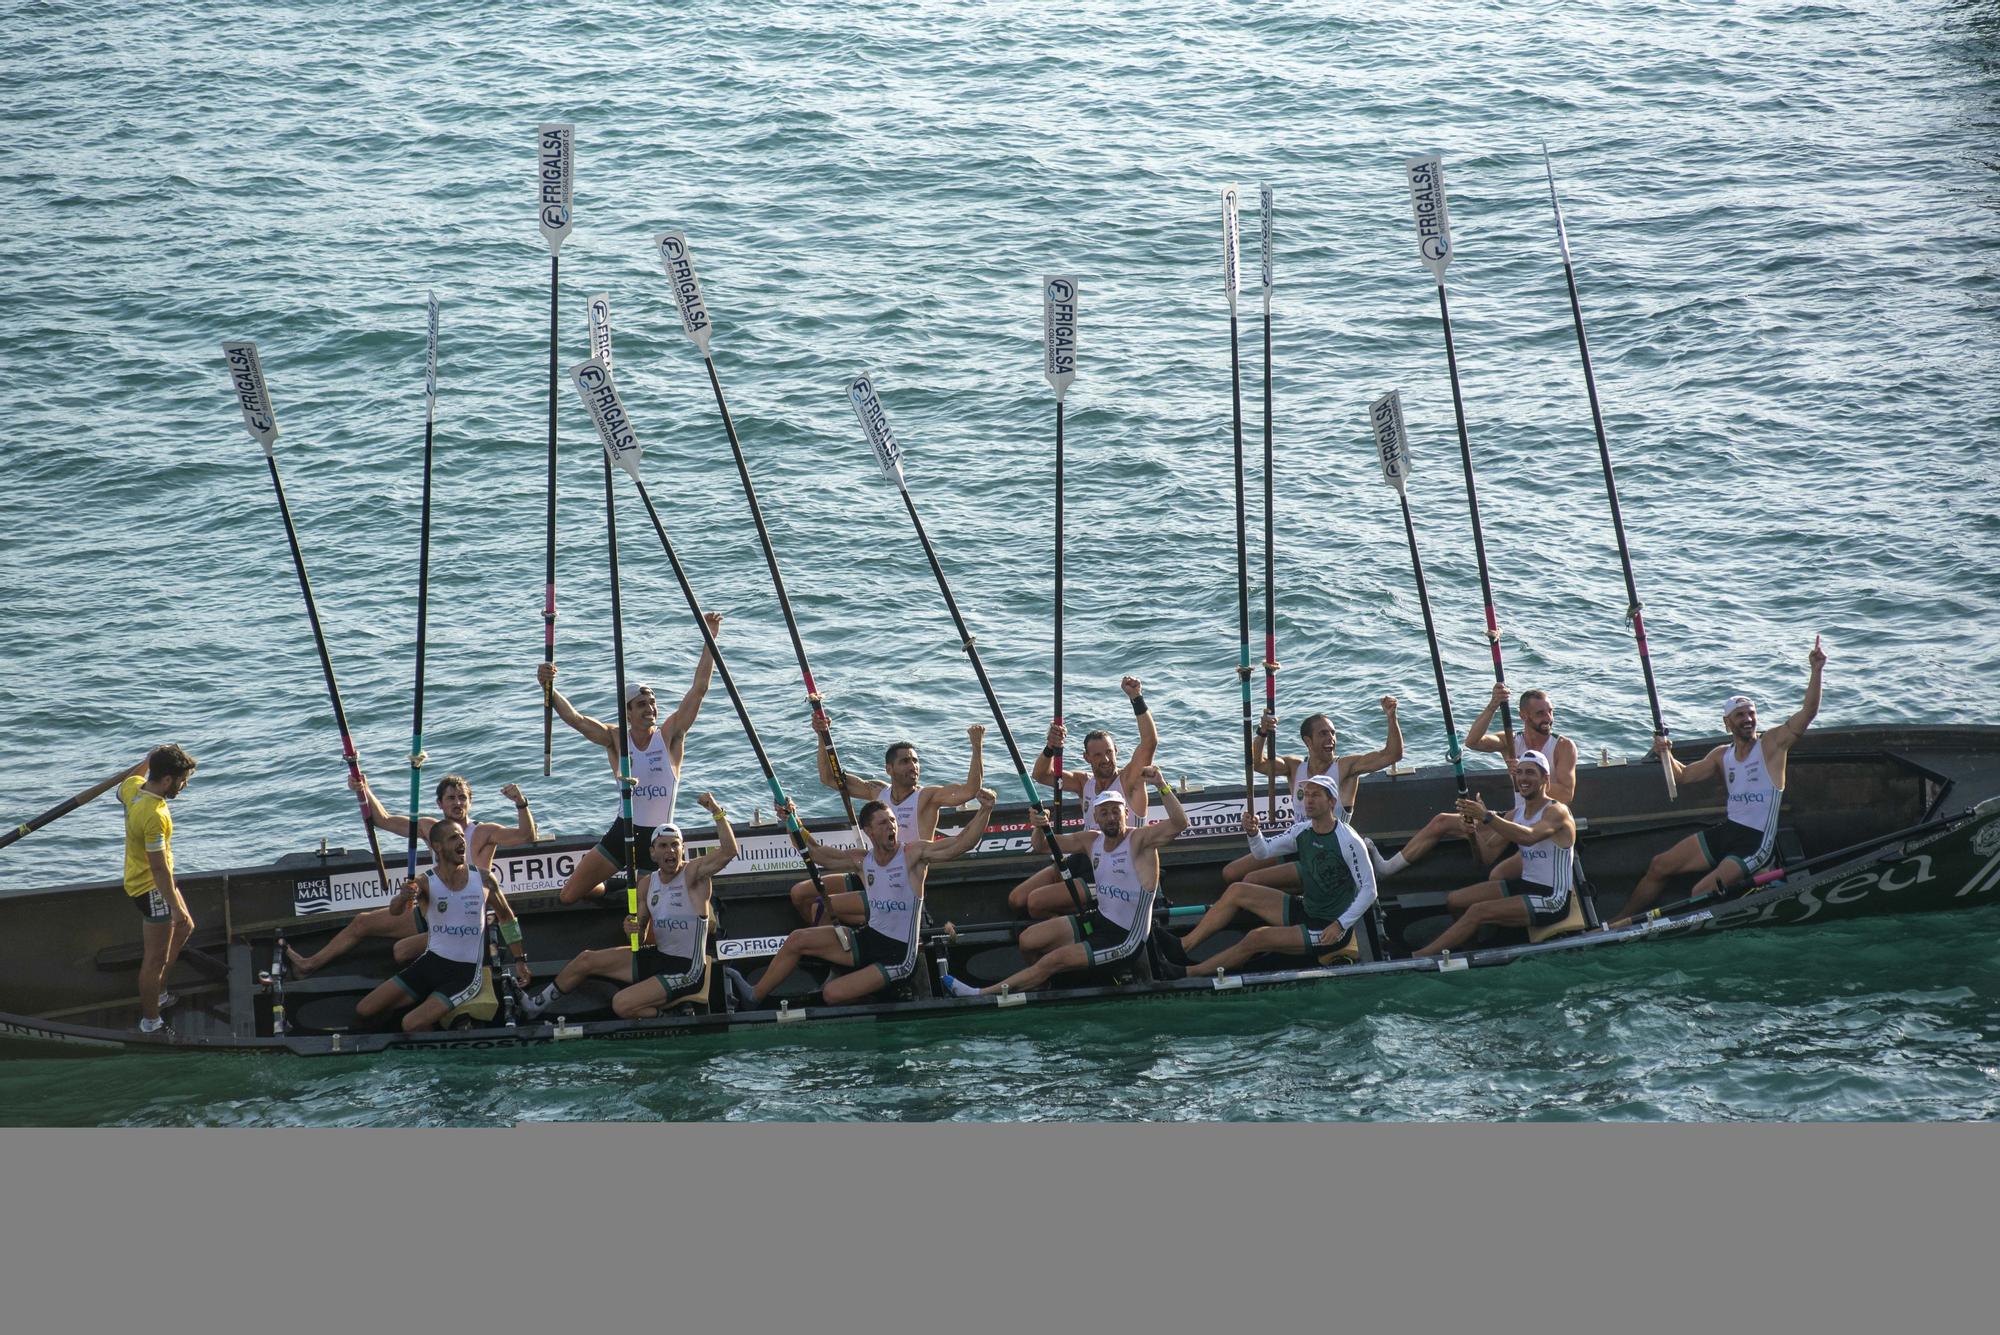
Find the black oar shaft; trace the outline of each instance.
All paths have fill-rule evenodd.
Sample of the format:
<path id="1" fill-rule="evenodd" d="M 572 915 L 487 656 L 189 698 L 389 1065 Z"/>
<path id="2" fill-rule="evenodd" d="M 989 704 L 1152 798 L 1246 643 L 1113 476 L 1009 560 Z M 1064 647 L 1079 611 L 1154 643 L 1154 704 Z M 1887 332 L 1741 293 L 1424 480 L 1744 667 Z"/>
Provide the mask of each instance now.
<path id="1" fill-rule="evenodd" d="M 809 707 L 817 731 L 823 739 L 829 763 L 848 823 L 858 828 L 858 818 L 833 738 L 823 699 L 815 681 L 803 641 L 747 465 L 747 461 L 734 425 L 713 359 L 705 355 L 704 361 L 720 417 L 730 444 L 739 477 L 798 664 Z M 823 905 L 828 922 L 832 920 L 831 905 Z"/>
<path id="2" fill-rule="evenodd" d="M 976 648 L 974 639 L 955 600 L 945 574 L 906 485 L 900 487 L 907 511 L 974 672 L 1029 804 L 1037 814 L 1046 816 L 1046 809 L 1029 775 L 1028 770 Z M 1052 837 L 1046 844 L 1053 864 L 1079 913 L 1083 912 L 1082 896 L 1055 841 Z"/>
<path id="3" fill-rule="evenodd" d="M 1277 663 L 1275 641 L 1274 481 L 1273 473 L 1274 453 L 1271 316 L 1268 287 L 1263 315 L 1264 583 L 1265 652 L 1264 667 L 1266 710 L 1275 716 Z M 1271 739 L 1271 764 L 1267 772 L 1267 823 L 1276 824 L 1276 737 Z"/>
<path id="4" fill-rule="evenodd" d="M 1468 791 L 1463 768 L 1463 757 L 1453 717 L 1437 634 L 1433 619 L 1410 506 L 1406 495 L 1399 498 L 1426 634 L 1448 745 L 1448 758 L 1454 769 L 1458 791 L 1462 796 Z"/>
<path id="5" fill-rule="evenodd" d="M 545 571 L 545 629 L 544 662 L 552 665 L 555 660 L 556 580 L 557 453 L 557 393 L 559 324 L 558 311 L 559 257 L 552 251 L 550 269 L 549 352 L 548 385 Z M 552 771 L 553 686 L 552 682 L 545 691 L 543 775 L 548 776 Z"/>
<path id="6" fill-rule="evenodd" d="M 412 736 L 410 754 L 410 814 L 406 850 L 406 874 L 413 879 L 417 870 L 418 813 L 421 809 L 421 768 L 418 758 L 423 752 L 425 661 L 427 632 L 428 578 L 432 501 L 434 423 L 427 419 L 425 432 L 420 533 L 420 556 L 413 705 Z"/>
<path id="7" fill-rule="evenodd" d="M 1254 725 L 1252 715 L 1250 648 L 1251 627 L 1249 610 L 1246 503 L 1245 490 L 1238 318 L 1232 309 L 1230 325 L 1236 540 L 1239 604 L 1239 672 L 1241 700 L 1246 811 L 1254 807 Z"/>
<path id="8" fill-rule="evenodd" d="M 360 772 L 357 753 L 349 729 L 304 559 L 274 456 L 267 452 L 267 463 L 309 619 L 350 777 L 356 786 L 360 814 L 383 894 L 391 894 L 389 879 L 366 795 L 359 791 Z"/>
<path id="9" fill-rule="evenodd" d="M 1064 547 L 1065 543 L 1064 402 L 1059 397 L 1056 404 L 1055 453 L 1053 648 L 1052 720 L 1058 727 L 1064 723 Z M 1052 759 L 1054 790 L 1051 830 L 1060 834 L 1063 822 L 1064 791 L 1063 786 L 1064 758 L 1060 745 Z"/>
<path id="10" fill-rule="evenodd" d="M 38 815 L 0 834 L 0 849 L 12 843 L 89 803 L 134 773 L 144 772 L 144 763 L 134 769 L 123 770 L 54 806 Z"/>
<path id="11" fill-rule="evenodd" d="M 1474 466 L 1470 446 L 1445 285 L 1439 281 L 1437 290 L 1446 349 L 1456 426 L 1460 448 L 1488 638 L 1496 685 L 1505 679 L 1499 630 L 1479 509 Z M 1503 698 L 1500 707 L 1503 729 L 1504 763 L 1512 770 L 1513 725 L 1510 703 Z"/>
<path id="12" fill-rule="evenodd" d="M 645 485 L 635 476 L 634 483 L 691 614 L 760 767 L 791 840 L 823 903 L 827 894 L 819 869 L 808 854 L 803 829 L 795 814 L 786 814 L 787 799 L 715 638 L 704 619 L 700 603 Z"/>
<path id="13" fill-rule="evenodd" d="M 624 831 L 622 864 L 627 879 L 628 914 L 636 919 L 639 909 L 635 850 L 638 834 L 634 827 L 625 667 L 622 628 L 621 581 L 618 553 L 614 480 L 610 458 L 607 453 L 604 457 L 604 480 L 614 657 L 614 670 L 618 717 L 618 754 L 617 771 Z M 640 934 L 635 931 L 628 935 L 630 948 L 636 954 L 640 945 Z"/>

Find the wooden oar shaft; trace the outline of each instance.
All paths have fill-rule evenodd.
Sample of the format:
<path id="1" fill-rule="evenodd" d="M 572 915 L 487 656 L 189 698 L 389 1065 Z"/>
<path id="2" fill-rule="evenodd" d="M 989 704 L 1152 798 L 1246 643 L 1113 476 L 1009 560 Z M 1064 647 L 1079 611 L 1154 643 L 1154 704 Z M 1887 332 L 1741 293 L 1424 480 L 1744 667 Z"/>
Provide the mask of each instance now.
<path id="1" fill-rule="evenodd" d="M 624 831 L 622 862 L 627 881 L 628 915 L 636 920 L 639 910 L 635 851 L 638 835 L 634 825 L 625 667 L 622 630 L 621 580 L 618 554 L 614 480 L 610 457 L 607 453 L 604 457 L 604 480 L 614 657 L 614 670 L 618 717 L 618 780 Z M 640 947 L 640 933 L 635 930 L 629 934 L 629 946 L 635 956 Z"/>
<path id="2" fill-rule="evenodd" d="M 1504 682 L 1505 677 L 1499 631 L 1479 510 L 1474 466 L 1471 453 L 1445 285 L 1440 281 L 1437 287 L 1456 425 L 1460 448 L 1488 638 L 1496 684 Z M 1504 762 L 1511 771 L 1513 764 L 1513 724 L 1510 704 L 1503 699 L 1500 705 L 1503 734 Z"/>
<path id="3" fill-rule="evenodd" d="M 782 815 L 788 803 L 785 793 L 759 737 L 717 641 L 704 620 L 700 603 L 647 489 L 635 474 L 634 483 L 691 614 L 769 787 L 777 809 Z M 825 902 L 827 894 L 820 871 L 808 853 L 803 828 L 795 813 L 783 814 L 787 832 L 821 900 Z"/>
<path id="4" fill-rule="evenodd" d="M 357 754 L 348 725 L 304 559 L 274 456 L 267 452 L 267 463 L 309 619 L 350 777 L 355 784 L 358 807 L 383 894 L 391 894 L 389 879 L 366 795 L 359 790 L 360 773 Z"/>
<path id="5" fill-rule="evenodd" d="M 89 803 L 127 778 L 144 770 L 147 762 L 141 761 L 138 765 L 116 773 L 0 835 L 0 849 L 12 843 Z"/>
<path id="6" fill-rule="evenodd" d="M 911 520 L 969 661 L 986 700 L 1030 807 L 1038 814 L 1046 815 L 1046 809 L 1029 775 L 1028 770 L 976 648 L 974 639 L 955 600 L 944 572 L 906 485 L 898 487 Z M 1082 896 L 1054 839 L 1049 838 L 1047 847 L 1052 862 L 1079 913 L 1084 911 Z"/>
<path id="7" fill-rule="evenodd" d="M 1407 496 L 1399 497 L 1427 639 L 1448 745 L 1448 758 L 1453 767 L 1459 793 L 1464 796 L 1468 790 L 1464 774 L 1463 757 L 1453 717 L 1438 639 L 1431 611 L 1412 515 Z"/>
<path id="8" fill-rule="evenodd" d="M 553 665 L 555 659 L 557 467 L 557 396 L 559 321 L 558 312 L 559 256 L 552 251 L 550 258 L 550 289 L 545 550 L 544 661 Z M 543 775 L 552 774 L 553 683 L 545 691 Z"/>

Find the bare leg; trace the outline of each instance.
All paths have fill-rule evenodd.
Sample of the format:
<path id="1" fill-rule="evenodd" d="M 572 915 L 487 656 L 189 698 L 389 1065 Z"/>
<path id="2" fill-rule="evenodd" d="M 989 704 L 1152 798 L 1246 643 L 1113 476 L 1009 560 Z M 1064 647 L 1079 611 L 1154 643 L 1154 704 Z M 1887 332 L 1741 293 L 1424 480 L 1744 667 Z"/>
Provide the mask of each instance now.
<path id="1" fill-rule="evenodd" d="M 871 965 L 828 980 L 821 992 L 824 1000 L 828 1005 L 844 1005 L 856 1002 L 883 989 L 888 981 L 880 968 Z"/>
<path id="2" fill-rule="evenodd" d="M 1062 880 L 1052 865 L 1042 867 L 1038 871 L 1015 886 L 1008 894 L 1008 907 L 1017 916 L 1025 916 L 1028 911 L 1029 898 L 1033 891 L 1042 887 L 1059 884 Z"/>
<path id="3" fill-rule="evenodd" d="M 816 958 L 839 964 L 852 965 L 853 956 L 849 949 L 841 944 L 837 928 L 830 926 L 797 929 L 790 933 L 753 989 L 753 1008 L 760 1008 L 769 994 L 793 972 L 803 958 Z"/>
<path id="4" fill-rule="evenodd" d="M 1238 882 L 1229 886 L 1218 900 L 1210 907 L 1192 930 L 1180 939 L 1182 949 L 1190 952 L 1211 935 L 1227 926 L 1240 913 L 1249 913 L 1270 924 L 1282 924 L 1286 901 L 1289 897 L 1281 890 L 1248 882 Z"/>
<path id="5" fill-rule="evenodd" d="M 416 1032 L 434 1029 L 451 1008 L 443 999 L 433 996 L 427 998 L 406 1013 L 400 1023 L 404 1032 Z"/>
<path id="6" fill-rule="evenodd" d="M 1304 936 L 1300 928 L 1269 925 L 1253 929 L 1234 945 L 1189 968 L 1189 976 L 1211 976 L 1225 969 L 1233 969 L 1260 954 L 1273 953 L 1301 955 L 1305 953 Z"/>
<path id="7" fill-rule="evenodd" d="M 176 925 L 173 918 L 160 922 L 147 921 L 142 924 L 143 953 L 138 978 L 139 998 L 142 1016 L 147 1020 L 156 1021 L 160 1018 L 158 1003 L 165 974 L 168 948 Z"/>
<path id="8" fill-rule="evenodd" d="M 1041 921 L 1026 929 L 1020 935 L 1018 945 L 1025 961 L 1032 964 L 1048 953 L 1074 940 L 1074 932 L 1069 917 Z"/>
<path id="9" fill-rule="evenodd" d="M 1226 864 L 1222 874 L 1225 885 L 1246 879 L 1254 872 L 1276 866 L 1282 865 L 1282 859 L 1268 858 L 1258 858 L 1247 853 Z"/>
<path id="10" fill-rule="evenodd" d="M 578 902 L 584 899 L 601 897 L 605 892 L 605 881 L 618 870 L 617 866 L 594 846 L 579 861 L 575 869 L 565 881 L 559 893 L 560 903 L 567 904 Z"/>
<path id="11" fill-rule="evenodd" d="M 390 1013 L 416 1005 L 416 1000 L 394 978 L 378 986 L 356 1005 L 356 1019 L 360 1021 L 372 1021 Z"/>
<path id="12" fill-rule="evenodd" d="M 1441 840 L 1452 837 L 1470 837 L 1472 829 L 1456 811 L 1437 814 L 1403 846 L 1399 853 L 1403 866 L 1413 866 L 1422 861 Z"/>
<path id="13" fill-rule="evenodd" d="M 1050 884 L 1031 891 L 1027 897 L 1026 914 L 1037 921 L 1068 915 L 1079 911 L 1066 883 L 1055 880 Z"/>
<path id="14" fill-rule="evenodd" d="M 823 925 L 822 912 L 819 895 L 812 881 L 808 879 L 797 882 L 790 887 L 789 896 L 796 915 L 808 925 Z M 865 921 L 866 914 L 865 901 L 862 895 L 851 891 L 830 892 L 827 898 L 833 910 L 835 922 L 858 926 Z M 828 884 L 838 883 L 838 878 Z"/>
<path id="15" fill-rule="evenodd" d="M 1425 946 L 1413 952 L 1414 957 L 1429 957 L 1457 948 L 1472 939 L 1482 927 L 1488 924 L 1523 927 L 1529 924 L 1529 910 L 1525 900 L 1518 898 L 1495 898 L 1474 903 L 1443 933 Z"/>
<path id="16" fill-rule="evenodd" d="M 344 925 L 331 941 L 310 956 L 303 956 L 287 942 L 286 954 L 295 977 L 305 978 L 355 948 L 362 940 L 376 937 L 421 939 L 423 934 L 416 924 L 415 914 L 407 909 L 401 913 L 391 913 L 386 907 L 361 913 Z"/>
<path id="17" fill-rule="evenodd" d="M 649 1019 L 658 1017 L 665 1009 L 701 999 L 705 991 L 708 975 L 704 973 L 703 984 L 693 990 L 670 996 L 658 976 L 646 978 L 619 991 L 613 998 L 613 1010 L 621 1019 Z"/>
<path id="18" fill-rule="evenodd" d="M 1689 835 L 1652 859 L 1647 870 L 1621 909 L 1622 917 L 1611 926 L 1618 926 L 1638 916 L 1651 906 L 1670 877 L 1701 873 L 1707 870 L 1707 861 L 1702 852 L 1698 836 Z"/>
<path id="19" fill-rule="evenodd" d="M 1040 958 L 996 985 L 983 989 L 981 995 L 989 995 L 1005 991 L 1027 991 L 1041 986 L 1058 973 L 1088 967 L 1090 957 L 1085 945 L 1079 942 L 1073 942 L 1043 954 Z"/>

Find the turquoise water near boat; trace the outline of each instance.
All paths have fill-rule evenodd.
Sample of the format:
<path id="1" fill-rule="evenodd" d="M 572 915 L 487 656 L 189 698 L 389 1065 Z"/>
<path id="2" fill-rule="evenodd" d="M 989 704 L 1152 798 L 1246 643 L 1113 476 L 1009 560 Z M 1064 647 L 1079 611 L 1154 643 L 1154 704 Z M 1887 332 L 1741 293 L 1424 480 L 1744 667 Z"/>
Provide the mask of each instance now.
<path id="1" fill-rule="evenodd" d="M 820 812 L 794 667 L 697 355 L 680 334 L 650 239 L 685 230 L 716 322 L 715 355 L 841 742 L 866 768 L 898 736 L 921 743 L 932 776 L 959 774 L 981 700 L 893 492 L 877 477 L 841 390 L 871 370 L 907 452 L 908 474 L 1016 730 L 1031 748 L 1048 716 L 1053 401 L 1040 375 L 1039 275 L 1080 278 L 1079 378 L 1070 395 L 1067 702 L 1073 725 L 1127 728 L 1117 676 L 1145 677 L 1169 773 L 1225 782 L 1238 759 L 1228 325 L 1220 272 L 1219 187 L 1276 188 L 1275 433 L 1281 710 L 1329 710 L 1350 750 L 1379 740 L 1378 695 L 1398 693 L 1412 760 L 1442 759 L 1438 713 L 1400 532 L 1365 431 L 1368 401 L 1400 387 L 1413 433 L 1413 499 L 1461 722 L 1483 698 L 1488 670 L 1433 287 L 1416 257 L 1401 158 L 1442 150 L 1456 242 L 1451 303 L 1510 678 L 1555 691 L 1560 725 L 1591 753 L 1636 754 L 1649 731 L 1541 171 L 1546 140 L 1561 183 L 1669 726 L 1711 732 L 1721 698 L 1748 689 L 1773 717 L 1794 705 L 1814 632 L 1830 649 L 1825 722 L 1985 721 L 2000 707 L 2000 483 L 1995 483 L 2000 15 L 1980 3 L 1575 6 L 1500 19 L 1479 5 L 1239 7 L 784 6 L 754 3 L 479 14 L 441 5 L 186 9 L 122 4 L 16 16 L 7 67 L 20 147 L 0 170 L 16 200 L 0 357 L 19 392 L 5 432 L 0 567 L 0 810 L 20 820 L 169 738 L 204 762 L 175 816 L 183 868 L 234 866 L 360 836 L 265 468 L 228 395 L 219 342 L 257 340 L 283 431 L 277 447 L 363 762 L 394 806 L 406 801 L 426 290 L 443 304 L 427 747 L 435 766 L 527 788 L 547 829 L 597 829 L 612 806 L 607 772 L 560 728 L 554 777 L 540 777 L 539 692 L 548 259 L 534 217 L 534 125 L 577 123 L 576 229 L 562 249 L 564 365 L 586 355 L 584 299 L 609 291 L 620 380 L 651 482 L 784 782 Z M 1277 998 L 847 1033 L 527 1064 L 522 1082 L 478 1057 L 340 1067 L 172 1060 L 0 1068 L 0 1121 L 391 1121 L 640 1116 L 1989 1116 L 1997 1067 L 1990 914 L 1660 948 L 1293 1005 Z M 590 713 L 611 711 L 601 455 L 565 385 L 558 635 L 564 688 Z M 698 643 L 628 486 L 619 491 L 629 661 L 671 701 Z M 115 876 L 117 809 L 100 804 L 0 854 L 0 887 Z M 744 814 L 769 798 L 718 686 L 692 742 L 686 780 Z M 1245 445 L 1260 456 L 1254 226 L 1246 229 Z"/>

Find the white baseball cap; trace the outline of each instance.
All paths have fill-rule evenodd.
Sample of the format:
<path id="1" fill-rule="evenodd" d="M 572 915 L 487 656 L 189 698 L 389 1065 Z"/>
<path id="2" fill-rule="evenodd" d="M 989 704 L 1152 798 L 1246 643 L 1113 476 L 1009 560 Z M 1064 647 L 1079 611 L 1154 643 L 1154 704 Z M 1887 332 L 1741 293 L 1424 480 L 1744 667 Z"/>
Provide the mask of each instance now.
<path id="1" fill-rule="evenodd" d="M 1092 809 L 1109 804 L 1126 805 L 1126 800 L 1116 788 L 1099 793 L 1093 801 Z"/>
<path id="2" fill-rule="evenodd" d="M 683 833 L 680 827 L 674 822 L 663 822 L 654 828 L 651 836 L 652 840 L 656 840 L 669 837 L 677 839 L 684 839 Z"/>

